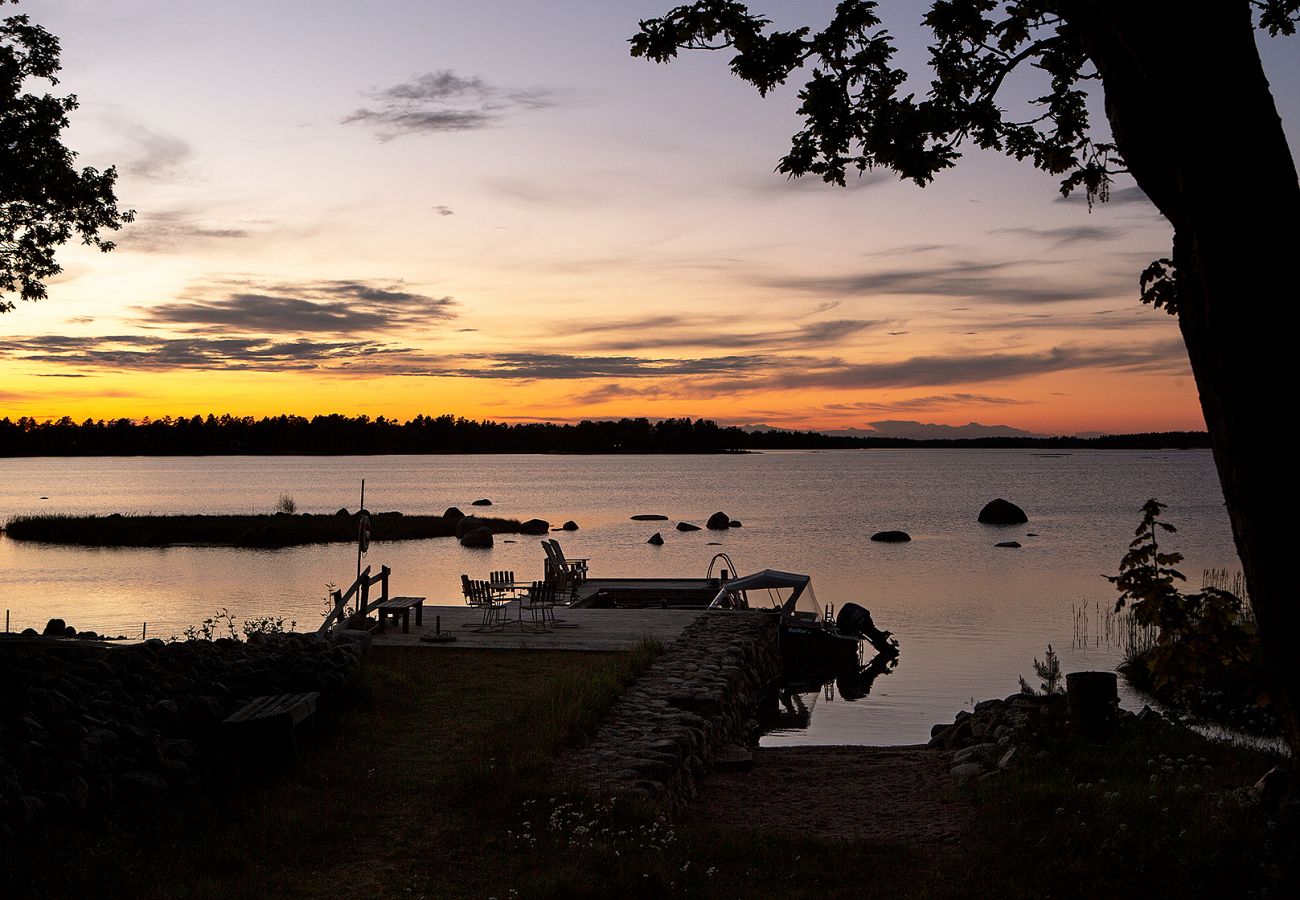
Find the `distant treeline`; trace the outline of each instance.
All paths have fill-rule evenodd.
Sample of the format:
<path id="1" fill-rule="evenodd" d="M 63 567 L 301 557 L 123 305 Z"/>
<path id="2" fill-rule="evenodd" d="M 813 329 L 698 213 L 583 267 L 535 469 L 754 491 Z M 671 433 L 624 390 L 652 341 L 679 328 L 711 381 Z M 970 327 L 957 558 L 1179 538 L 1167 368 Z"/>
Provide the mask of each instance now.
<path id="1" fill-rule="evenodd" d="M 211 415 L 134 421 L 129 419 L 72 421 L 69 417 L 41 422 L 29 417 L 0 419 L 0 456 L 235 455 L 336 455 L 365 454 L 512 453 L 587 454 L 600 453 L 721 453 L 771 449 L 830 449 L 944 447 L 1078 449 L 1208 448 L 1208 436 L 1202 432 L 1170 432 L 1096 437 L 941 439 L 920 440 L 829 435 L 803 431 L 748 431 L 703 419 L 671 418 L 653 422 L 645 418 L 579 422 L 575 424 L 476 421 L 450 415 L 431 417 L 421 415 L 405 422 L 380 417 L 331 415 L 309 418 L 285 415 L 261 418 Z"/>

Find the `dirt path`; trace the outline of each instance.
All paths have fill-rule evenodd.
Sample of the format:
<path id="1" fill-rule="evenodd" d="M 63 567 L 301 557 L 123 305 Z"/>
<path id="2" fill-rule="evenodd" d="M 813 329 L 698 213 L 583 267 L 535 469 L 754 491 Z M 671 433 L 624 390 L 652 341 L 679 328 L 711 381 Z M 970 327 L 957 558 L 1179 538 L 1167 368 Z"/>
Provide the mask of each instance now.
<path id="1" fill-rule="evenodd" d="M 955 798 L 947 754 L 920 746 L 886 747 L 832 746 L 828 747 L 770 748 L 755 750 L 753 768 L 750 772 L 712 773 L 700 784 L 700 792 L 686 813 L 692 824 L 707 828 L 711 822 L 730 828 L 772 829 L 833 838 L 867 838 L 883 843 L 918 844 L 953 840 L 973 819 L 973 808 Z"/>

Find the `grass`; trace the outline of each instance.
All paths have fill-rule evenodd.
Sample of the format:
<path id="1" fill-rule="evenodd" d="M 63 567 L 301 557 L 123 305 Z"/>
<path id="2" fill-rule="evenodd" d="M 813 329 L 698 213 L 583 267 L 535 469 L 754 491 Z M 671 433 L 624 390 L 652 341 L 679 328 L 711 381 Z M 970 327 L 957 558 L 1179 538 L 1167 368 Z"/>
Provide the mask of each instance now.
<path id="1" fill-rule="evenodd" d="M 748 829 L 734 822 L 709 822 L 680 829 L 657 811 L 634 803 L 601 802 L 570 793 L 552 766 L 556 752 L 591 733 L 614 698 L 651 662 L 658 648 L 649 644 L 623 654 L 377 648 L 367 664 L 358 702 L 326 719 L 296 769 L 258 782 L 222 785 L 94 831 L 58 833 L 0 859 L 0 896 L 173 897 L 187 898 L 292 897 L 709 898 L 948 897 L 1277 896 L 1294 835 L 1231 799 L 1230 790 L 1251 783 L 1277 761 L 1265 754 L 1210 742 L 1172 725 L 1128 734 L 1101 748 L 1045 733 L 1039 740 L 1051 758 L 965 790 L 980 823 L 954 845 L 901 846 L 880 840 L 845 841 Z M 836 785 L 815 771 L 808 780 L 808 803 Z M 882 795 L 878 807 L 861 810 L 861 817 L 888 818 L 892 797 Z"/>
<path id="2" fill-rule="evenodd" d="M 355 516 L 277 513 L 269 515 L 145 515 L 72 516 L 63 514 L 13 517 L 6 523 L 5 532 L 12 539 L 89 546 L 157 546 L 189 544 L 277 547 L 322 543 L 357 541 L 357 525 Z M 379 513 L 371 518 L 373 541 L 408 540 L 455 536 L 458 520 L 434 516 Z M 484 525 L 496 533 L 545 533 L 532 527 L 526 532 L 519 520 L 475 517 L 476 524 Z"/>

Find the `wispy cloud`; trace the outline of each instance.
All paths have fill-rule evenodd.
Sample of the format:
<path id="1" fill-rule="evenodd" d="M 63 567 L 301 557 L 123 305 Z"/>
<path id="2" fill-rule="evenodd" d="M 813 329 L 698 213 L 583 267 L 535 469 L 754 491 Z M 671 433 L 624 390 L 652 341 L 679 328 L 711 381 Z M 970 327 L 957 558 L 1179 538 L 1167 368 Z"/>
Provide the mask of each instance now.
<path id="1" fill-rule="evenodd" d="M 457 75 L 453 70 L 439 70 L 413 76 L 409 81 L 367 93 L 371 104 L 360 108 L 343 118 L 343 124 L 360 124 L 371 128 L 379 140 L 386 141 L 408 134 L 459 132 L 489 127 L 514 114 L 551 107 L 559 103 L 559 91 L 546 87 L 508 88 L 491 84 L 478 77 Z"/>
<path id="2" fill-rule="evenodd" d="M 948 393 L 884 401 L 861 401 L 827 404 L 824 408 L 829 411 L 842 412 L 885 412 L 946 410 L 978 405 L 1017 405 L 1023 402 L 1011 398 L 975 393 Z"/>
<path id="3" fill-rule="evenodd" d="M 1060 227 L 1034 227 L 1030 226 L 993 229 L 989 234 L 1013 234 L 1048 241 L 1054 249 L 1081 242 L 1092 242 L 1118 239 L 1128 232 L 1127 228 L 1102 225 L 1077 225 Z"/>
<path id="4" fill-rule="evenodd" d="M 195 336 L 171 338 L 135 335 L 82 336 L 43 335 L 0 340 L 0 356 L 22 361 L 116 370 L 161 371 L 181 369 L 283 371 L 316 369 L 340 362 L 385 352 L 382 346 L 370 341 L 326 342 L 303 339 L 283 341 L 265 337 L 248 338 Z"/>
<path id="5" fill-rule="evenodd" d="M 880 327 L 886 323 L 881 320 L 844 319 L 805 323 L 797 326 L 760 331 L 739 331 L 733 330 L 750 318 L 740 316 L 657 315 L 638 318 L 578 323 L 566 323 L 555 331 L 568 336 L 583 335 L 588 338 L 587 345 L 598 350 L 625 351 L 677 347 L 706 347 L 720 349 L 807 349 L 840 344 L 863 332 Z"/>
<path id="6" fill-rule="evenodd" d="M 189 250 L 198 245 L 204 245 L 222 241 L 239 240 L 250 237 L 252 232 L 245 226 L 235 227 L 211 223 L 193 211 L 181 209 L 174 209 L 141 214 L 135 222 L 125 227 L 116 240 L 122 249 L 148 253 L 165 253 Z"/>
<path id="7" fill-rule="evenodd" d="M 923 295 L 1013 303 L 1063 302 L 1113 297 L 1120 285 L 1114 278 L 1089 282 L 1081 278 L 1046 280 L 1036 279 L 1027 274 L 1020 265 L 1008 262 L 957 262 L 943 265 L 876 270 L 854 274 L 800 276 L 769 278 L 762 282 L 766 286 L 809 293 L 856 296 L 887 295 Z"/>
<path id="8" fill-rule="evenodd" d="M 405 290 L 400 283 L 335 280 L 288 284 L 224 283 L 196 288 L 199 298 L 138 308 L 142 321 L 149 325 L 244 334 L 337 334 L 401 330 L 430 325 L 456 317 L 455 301 L 449 297 L 435 297 Z"/>
<path id="9" fill-rule="evenodd" d="M 126 160 L 118 165 L 125 174 L 149 181 L 164 182 L 189 181 L 195 177 L 189 167 L 195 152 L 189 143 L 178 136 L 146 127 L 137 123 L 118 123 L 117 128 L 132 145 Z"/>

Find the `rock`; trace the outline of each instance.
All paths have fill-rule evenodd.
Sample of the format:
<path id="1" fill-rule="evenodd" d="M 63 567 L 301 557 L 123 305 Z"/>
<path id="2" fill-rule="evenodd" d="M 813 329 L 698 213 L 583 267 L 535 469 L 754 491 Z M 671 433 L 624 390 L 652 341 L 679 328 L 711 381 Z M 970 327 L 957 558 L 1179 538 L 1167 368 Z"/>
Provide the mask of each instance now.
<path id="1" fill-rule="evenodd" d="M 38 632 L 33 628 L 28 627 L 21 632 L 21 636 L 28 637 L 38 636 Z"/>
<path id="2" fill-rule="evenodd" d="M 562 530 L 571 532 L 579 530 L 578 524 L 572 520 L 567 520 L 561 527 Z"/>
<path id="3" fill-rule="evenodd" d="M 739 528 L 743 527 L 741 521 L 733 519 L 728 522 L 728 528 Z"/>
<path id="4" fill-rule="evenodd" d="M 1017 765 L 1019 760 L 1019 753 L 1018 748 L 1012 746 L 997 760 L 997 769 L 1006 769 L 1011 768 Z"/>
<path id="5" fill-rule="evenodd" d="M 720 749 L 714 758 L 715 768 L 719 771 L 750 771 L 753 767 L 753 755 L 748 749 L 735 745 L 730 745 Z"/>
<path id="6" fill-rule="evenodd" d="M 493 504 L 491 500 L 486 498 L 481 498 L 471 502 L 471 506 L 492 506 Z"/>
<path id="7" fill-rule="evenodd" d="M 1036 533 L 1031 532 L 1027 532 L 1026 536 L 1029 537 L 1037 537 L 1040 536 Z"/>
<path id="8" fill-rule="evenodd" d="M 723 512 L 719 511 L 711 515 L 706 522 L 706 527 L 713 530 L 723 530 L 729 528 L 730 518 Z"/>
<path id="9" fill-rule="evenodd" d="M 491 548 L 494 543 L 493 533 L 488 527 L 480 526 L 467 531 L 460 539 L 461 545 L 468 548 Z"/>
<path id="10" fill-rule="evenodd" d="M 1020 548 L 1023 546 L 1017 541 L 1011 540 L 1013 541 L 1005 541 L 996 543 L 994 546 L 998 548 Z"/>
<path id="11" fill-rule="evenodd" d="M 548 521 L 535 518 L 522 522 L 519 528 L 520 533 L 527 534 L 544 534 L 549 532 L 550 526 Z"/>
<path id="12" fill-rule="evenodd" d="M 151 773 L 140 771 L 131 771 L 119 775 L 117 779 L 118 787 L 129 796 L 140 799 L 148 799 L 156 797 L 163 793 L 167 787 L 167 782 L 163 777 Z"/>
<path id="13" fill-rule="evenodd" d="M 874 533 L 869 539 L 876 542 L 893 543 L 911 542 L 911 537 L 907 532 L 900 530 L 887 530 Z"/>
<path id="14" fill-rule="evenodd" d="M 965 763 L 955 766 L 950 770 L 950 774 L 958 783 L 962 783 L 980 775 L 984 774 L 984 768 L 979 763 Z"/>
<path id="15" fill-rule="evenodd" d="M 669 520 L 669 517 L 665 515 L 651 514 L 638 514 L 630 517 L 631 521 L 665 521 Z"/>
<path id="16" fill-rule="evenodd" d="M 77 637 L 77 632 L 74 626 L 68 625 L 70 626 L 66 626 L 63 632 L 63 636 L 73 638 Z"/>
<path id="17" fill-rule="evenodd" d="M 65 632 L 67 626 L 64 620 L 56 618 L 49 620 L 42 633 L 46 636 L 62 636 Z"/>
<path id="18" fill-rule="evenodd" d="M 681 532 L 692 532 L 701 530 L 699 526 L 685 522 L 678 522 L 675 529 Z"/>
<path id="19" fill-rule="evenodd" d="M 660 533 L 657 532 L 647 540 L 647 543 L 652 545 L 659 546 L 664 544 L 664 539 Z"/>
<path id="20" fill-rule="evenodd" d="M 486 527 L 484 520 L 475 516 L 466 516 L 456 521 L 454 529 L 454 533 L 457 538 L 460 538 L 470 531 L 480 527 Z"/>
<path id="21" fill-rule="evenodd" d="M 1290 781 L 1290 773 L 1285 769 L 1279 766 L 1273 768 L 1266 773 L 1246 792 L 1250 801 L 1266 808 L 1270 808 L 1277 805 L 1287 791 Z"/>
<path id="22" fill-rule="evenodd" d="M 340 508 L 335 514 L 335 516 L 340 517 L 346 517 L 351 516 L 347 508 Z"/>
<path id="23" fill-rule="evenodd" d="M 442 515 L 442 519 L 453 520 L 453 521 L 462 519 L 465 515 L 459 508 L 452 506 L 447 509 Z"/>
<path id="24" fill-rule="evenodd" d="M 1003 700 L 994 698 L 977 702 L 973 709 L 976 714 L 981 713 L 987 710 L 999 709 L 1006 704 Z"/>
<path id="25" fill-rule="evenodd" d="M 1004 525 L 1022 524 L 1028 522 L 1028 517 L 1020 507 L 1002 498 L 997 498 L 986 504 L 981 510 L 978 516 L 978 521 L 983 524 Z"/>

